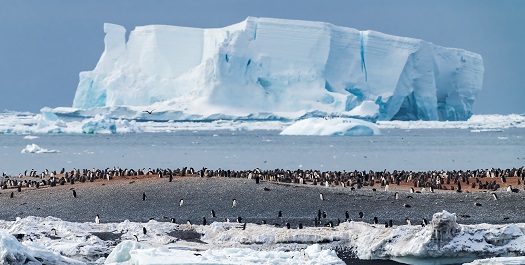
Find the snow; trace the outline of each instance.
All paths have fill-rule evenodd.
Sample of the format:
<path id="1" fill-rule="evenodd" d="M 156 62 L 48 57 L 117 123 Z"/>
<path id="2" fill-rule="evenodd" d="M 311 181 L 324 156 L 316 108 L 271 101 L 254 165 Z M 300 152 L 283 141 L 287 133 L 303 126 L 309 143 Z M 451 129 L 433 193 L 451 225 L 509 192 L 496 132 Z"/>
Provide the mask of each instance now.
<path id="1" fill-rule="evenodd" d="M 36 144 L 29 144 L 31 145 L 27 145 L 24 149 L 22 149 L 21 153 L 34 153 L 38 154 L 43 153 L 57 153 L 61 151 L 55 150 L 50 150 L 43 148 L 42 148 Z"/>
<path id="2" fill-rule="evenodd" d="M 361 120 L 346 118 L 311 118 L 307 119 L 301 120 L 289 126 L 280 133 L 282 135 L 319 135 L 323 136 L 332 135 L 367 136 L 380 135 L 380 131 L 375 124 Z"/>
<path id="3" fill-rule="evenodd" d="M 188 131 L 205 130 L 271 130 L 282 131 L 293 124 L 295 120 L 282 117 L 277 117 L 270 114 L 255 116 L 247 116 L 243 118 L 234 118 L 226 116 L 202 117 L 191 117 L 172 112 L 155 112 L 151 114 L 144 113 L 142 109 L 132 109 L 128 107 L 116 107 L 107 111 L 81 110 L 72 108 L 42 109 L 41 114 L 21 113 L 12 112 L 6 113 L 0 113 L 0 134 L 42 134 L 73 133 L 77 134 L 86 133 L 130 133 L 153 132 L 172 132 L 184 130 Z M 398 129 L 462 129 L 469 130 L 473 133 L 479 133 L 495 131 L 501 131 L 511 128 L 525 128 L 525 115 L 512 114 L 510 115 L 475 115 L 466 121 L 451 121 L 447 122 L 429 121 L 378 121 L 374 124 L 380 130 L 393 128 Z M 324 113 L 310 113 L 302 118 L 329 117 Z M 49 121 L 47 112 L 51 112 L 57 117 Z M 350 120 L 352 116 L 336 115 L 338 118 Z"/>
<path id="4" fill-rule="evenodd" d="M 484 68 L 481 55 L 460 49 L 441 47 L 422 40 L 385 34 L 373 31 L 362 31 L 321 22 L 249 17 L 242 22 L 222 28 L 207 29 L 162 25 L 140 26 L 131 31 L 126 42 L 126 29 L 118 25 L 104 23 L 104 50 L 94 70 L 80 73 L 80 79 L 72 107 L 98 112 L 117 107 L 141 107 L 179 115 L 184 118 L 218 116 L 237 117 L 257 117 L 268 113 L 272 116 L 285 117 L 295 120 L 309 113 L 341 114 L 354 117 L 363 114 L 365 119 L 393 120 L 467 120 L 472 114 L 472 105 L 482 86 Z"/>
<path id="5" fill-rule="evenodd" d="M 500 224 L 496 225 L 486 223 L 469 225 L 457 224 L 455 214 L 444 211 L 435 214 L 430 224 L 424 227 L 417 225 L 403 225 L 386 228 L 382 225 L 377 225 L 361 222 L 344 222 L 334 227 L 306 227 L 302 229 L 293 229 L 248 223 L 245 230 L 239 223 L 215 222 L 207 226 L 169 223 L 151 220 L 146 223 L 131 222 L 127 220 L 120 223 L 97 223 L 92 222 L 78 223 L 64 221 L 53 217 L 32 217 L 18 218 L 14 221 L 0 220 L 0 251 L 4 260 L 8 257 L 18 260 L 41 260 L 48 264 L 74 264 L 73 260 L 101 264 L 294 264 L 343 264 L 332 249 L 345 248 L 351 250 L 361 259 L 390 259 L 410 264 L 436 264 L 470 262 L 474 264 L 519 264 L 525 260 L 522 256 L 525 251 L 525 223 Z M 182 231 L 192 231 L 203 235 L 200 239 L 203 243 L 180 240 L 170 235 L 173 230 Z M 23 237 L 19 243 L 13 235 L 23 234 Z M 148 234 L 142 234 L 142 226 L 147 228 Z M 53 228 L 57 231 L 55 236 L 50 233 Z M 486 261 L 481 258 L 492 258 Z"/>

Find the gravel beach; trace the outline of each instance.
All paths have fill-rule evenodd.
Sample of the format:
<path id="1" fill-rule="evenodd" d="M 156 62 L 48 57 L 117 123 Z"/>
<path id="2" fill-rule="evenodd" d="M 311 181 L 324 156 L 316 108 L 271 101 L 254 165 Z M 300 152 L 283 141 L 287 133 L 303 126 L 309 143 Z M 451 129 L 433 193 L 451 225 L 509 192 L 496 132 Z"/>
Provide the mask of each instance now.
<path id="1" fill-rule="evenodd" d="M 466 224 L 487 223 L 497 224 L 525 222 L 525 192 L 511 193 L 501 189 L 496 193 L 500 199 L 495 200 L 489 191 L 476 191 L 459 193 L 451 191 L 437 191 L 433 193 L 410 193 L 405 189 L 399 189 L 399 199 L 395 199 L 395 186 L 386 192 L 378 186 L 376 192 L 368 188 L 352 190 L 348 188 L 262 182 L 257 184 L 251 179 L 186 177 L 173 179 L 170 183 L 167 178 L 149 177 L 129 177 L 116 180 L 97 180 L 92 183 L 84 183 L 66 184 L 62 186 L 39 188 L 25 188 L 20 192 L 13 188 L 0 191 L 1 210 L 0 219 L 13 220 L 18 217 L 35 216 L 51 216 L 74 222 L 92 222 L 98 213 L 102 222 L 121 222 L 125 220 L 145 222 L 151 219 L 168 222 L 174 217 L 177 223 L 186 223 L 189 219 L 192 223 L 200 224 L 203 217 L 210 223 L 216 221 L 225 221 L 227 217 L 233 222 L 240 216 L 244 222 L 261 223 L 264 219 L 268 224 L 284 225 L 287 221 L 295 228 L 300 222 L 307 226 L 312 226 L 319 210 L 326 213 L 326 218 L 322 218 L 322 223 L 345 221 L 345 211 L 349 212 L 351 219 L 355 221 L 373 222 L 373 218 L 377 217 L 380 224 L 392 219 L 394 225 L 406 224 L 405 218 L 409 218 L 413 225 L 419 225 L 424 218 L 431 220 L 433 214 L 445 210 L 458 214 L 458 223 Z M 232 207 L 232 199 L 237 199 L 237 207 Z M 216 212 L 216 218 L 211 217 L 210 213 L 212 209 Z M 73 187 L 78 195 L 75 199 L 72 194 Z M 319 195 L 322 191 L 325 199 L 320 201 Z M 183 207 L 179 206 L 179 199 L 184 199 Z M 359 219 L 358 212 L 364 212 L 364 217 Z M 278 211 L 282 211 L 282 217 L 278 217 Z M 147 197 L 143 201 L 143 192 Z M 9 197 L 13 191 L 13 198 Z"/>

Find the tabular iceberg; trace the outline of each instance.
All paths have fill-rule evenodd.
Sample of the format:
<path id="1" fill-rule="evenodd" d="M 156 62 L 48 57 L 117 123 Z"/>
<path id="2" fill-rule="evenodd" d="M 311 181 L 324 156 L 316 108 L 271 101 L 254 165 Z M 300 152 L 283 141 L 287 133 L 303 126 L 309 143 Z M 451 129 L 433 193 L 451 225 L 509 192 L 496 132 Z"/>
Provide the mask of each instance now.
<path id="1" fill-rule="evenodd" d="M 80 79 L 73 103 L 74 108 L 85 108 L 128 106 L 151 106 L 205 117 L 221 114 L 237 117 L 271 113 L 278 117 L 298 118 L 309 113 L 337 114 L 342 116 L 384 120 L 467 120 L 472 114 L 472 105 L 482 86 L 484 68 L 481 55 L 461 49 L 441 47 L 422 40 L 389 35 L 373 31 L 362 31 L 320 22 L 248 17 L 245 21 L 223 28 L 207 29 L 160 25 L 137 26 L 127 38 L 125 27 L 105 23 L 105 49 L 94 71 L 80 72 Z M 357 110 L 376 104 L 376 113 L 364 115 Z"/>

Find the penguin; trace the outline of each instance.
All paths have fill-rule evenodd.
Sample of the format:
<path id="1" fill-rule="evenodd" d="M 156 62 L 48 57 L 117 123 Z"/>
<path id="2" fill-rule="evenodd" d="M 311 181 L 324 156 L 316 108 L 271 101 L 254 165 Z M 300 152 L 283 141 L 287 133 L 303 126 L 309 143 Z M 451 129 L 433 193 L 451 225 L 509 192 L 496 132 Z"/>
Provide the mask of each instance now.
<path id="1" fill-rule="evenodd" d="M 190 220 L 188 218 L 187 223 L 187 224 L 191 226 L 192 224 Z"/>
<path id="2" fill-rule="evenodd" d="M 281 218 L 282 216 L 282 211 L 279 211 L 278 214 L 278 218 Z"/>
<path id="3" fill-rule="evenodd" d="M 325 218 L 327 218 L 327 214 L 326 211 L 323 211 L 322 217 Z"/>
<path id="4" fill-rule="evenodd" d="M 427 225 L 428 225 L 428 220 L 425 218 L 423 218 L 422 225 L 423 227 Z"/>
<path id="5" fill-rule="evenodd" d="M 180 207 L 183 207 L 184 203 L 184 200 L 182 199 L 180 199 L 179 204 Z"/>
<path id="6" fill-rule="evenodd" d="M 261 224 L 267 224 L 267 221 L 263 219 L 261 222 Z"/>
<path id="7" fill-rule="evenodd" d="M 237 202 L 236 199 L 233 199 L 232 202 L 232 208 L 235 208 L 237 206 Z"/>
<path id="8" fill-rule="evenodd" d="M 495 201 L 496 200 L 497 202 L 498 198 L 497 194 L 493 192 L 492 195 Z"/>
<path id="9" fill-rule="evenodd" d="M 237 217 L 237 223 L 241 223 L 242 222 L 242 218 L 240 217 L 241 216 Z"/>
<path id="10" fill-rule="evenodd" d="M 359 218 L 363 218 L 364 217 L 364 213 L 363 212 L 359 212 Z"/>
<path id="11" fill-rule="evenodd" d="M 320 200 L 323 201 L 324 201 L 324 197 L 323 193 L 319 193 Z"/>
<path id="12" fill-rule="evenodd" d="M 345 211 L 345 219 L 348 220 L 350 219 L 350 216 L 348 211 Z"/>
<path id="13" fill-rule="evenodd" d="M 321 217 L 322 213 L 320 209 L 318 209 L 317 218 L 317 219 L 321 219 Z"/>
<path id="14" fill-rule="evenodd" d="M 298 224 L 298 229 L 303 229 L 303 224 L 301 223 Z"/>
<path id="15" fill-rule="evenodd" d="M 411 186 L 410 191 L 410 193 L 414 193 L 414 190 Z"/>
<path id="16" fill-rule="evenodd" d="M 389 226 L 388 222 L 385 221 L 385 228 L 388 228 Z"/>
<path id="17" fill-rule="evenodd" d="M 374 217 L 373 219 L 373 223 L 376 224 L 378 224 L 378 217 Z"/>
<path id="18" fill-rule="evenodd" d="M 408 208 L 412 207 L 411 206 L 411 205 L 405 203 L 404 202 L 403 207 Z"/>
<path id="19" fill-rule="evenodd" d="M 395 200 L 398 200 L 399 198 L 399 193 L 397 192 L 395 192 Z"/>
<path id="20" fill-rule="evenodd" d="M 388 222 L 389 227 L 393 227 L 393 221 L 391 218 Z"/>
<path id="21" fill-rule="evenodd" d="M 144 191 L 142 195 L 142 200 L 145 201 L 147 197 Z"/>
<path id="22" fill-rule="evenodd" d="M 147 229 L 144 227 L 142 227 L 142 231 L 145 236 L 147 233 Z"/>
<path id="23" fill-rule="evenodd" d="M 407 217 L 406 216 L 405 220 L 407 224 L 407 225 L 411 225 L 411 222 L 409 218 Z"/>
<path id="24" fill-rule="evenodd" d="M 14 198 L 14 192 L 11 192 L 10 197 L 10 198 Z"/>
<path id="25" fill-rule="evenodd" d="M 77 198 L 77 195 L 76 190 L 73 189 L 72 192 L 74 198 Z"/>
<path id="26" fill-rule="evenodd" d="M 288 221 L 286 224 L 286 228 L 289 229 L 290 229 L 290 224 Z"/>
<path id="27" fill-rule="evenodd" d="M 52 228 L 51 231 L 51 235 L 56 237 L 57 236 L 57 232 L 55 228 Z"/>
<path id="28" fill-rule="evenodd" d="M 434 193 L 434 190 L 433 186 L 430 186 L 430 192 L 433 193 Z"/>
<path id="29" fill-rule="evenodd" d="M 97 214 L 95 218 L 95 223 L 98 224 L 100 223 L 100 218 L 98 214 Z"/>
<path id="30" fill-rule="evenodd" d="M 208 224 L 207 223 L 206 217 L 203 217 L 202 221 L 202 225 L 204 226 Z"/>
<path id="31" fill-rule="evenodd" d="M 482 206 L 482 204 L 478 202 L 475 202 L 474 205 L 477 206 Z"/>
<path id="32" fill-rule="evenodd" d="M 172 217 L 170 221 L 172 223 L 176 223 L 176 219 Z"/>
<path id="33" fill-rule="evenodd" d="M 216 216 L 216 214 L 214 210 L 212 208 L 211 213 L 211 215 L 214 219 Z"/>
<path id="34" fill-rule="evenodd" d="M 171 174 L 169 174 L 169 182 L 172 182 L 173 180 L 173 175 Z"/>

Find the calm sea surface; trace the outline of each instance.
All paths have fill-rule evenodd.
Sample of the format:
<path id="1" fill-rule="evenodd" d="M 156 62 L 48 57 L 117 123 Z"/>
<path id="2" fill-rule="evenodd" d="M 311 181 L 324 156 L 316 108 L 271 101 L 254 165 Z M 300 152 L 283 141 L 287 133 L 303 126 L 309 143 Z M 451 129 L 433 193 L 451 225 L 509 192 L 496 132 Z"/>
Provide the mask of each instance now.
<path id="1" fill-rule="evenodd" d="M 499 132 L 475 132 L 459 129 L 421 129 L 415 130 L 393 129 L 382 129 L 382 136 L 341 137 L 343 136 L 280 136 L 277 131 L 184 131 L 169 133 L 149 133 L 102 135 L 41 135 L 36 139 L 24 139 L 24 135 L 0 135 L 0 171 L 15 174 L 32 169 L 40 171 L 46 169 L 53 170 L 79 168 L 103 168 L 110 167 L 133 168 L 173 168 L 186 166 L 195 168 L 252 169 L 258 167 L 264 169 L 283 168 L 287 169 L 354 170 L 435 170 L 520 167 L 525 165 L 525 129 L 509 129 Z M 36 144 L 42 148 L 60 151 L 57 153 L 24 154 L 20 152 L 29 144 Z"/>

